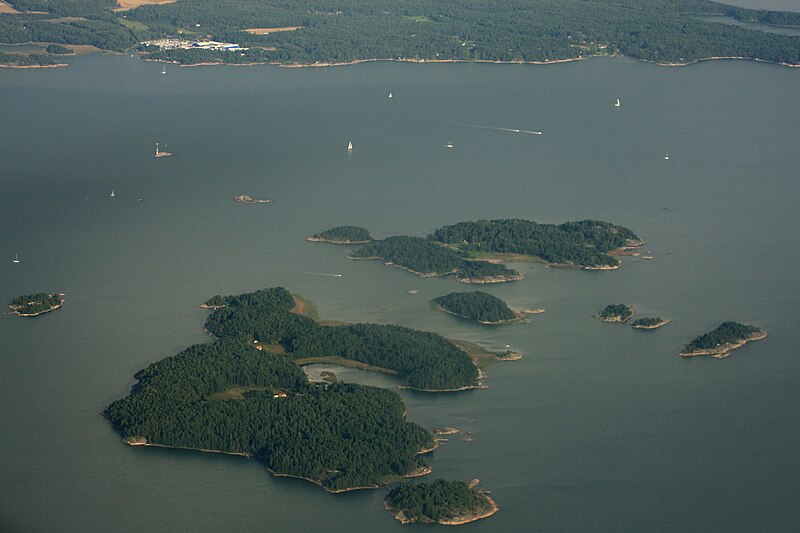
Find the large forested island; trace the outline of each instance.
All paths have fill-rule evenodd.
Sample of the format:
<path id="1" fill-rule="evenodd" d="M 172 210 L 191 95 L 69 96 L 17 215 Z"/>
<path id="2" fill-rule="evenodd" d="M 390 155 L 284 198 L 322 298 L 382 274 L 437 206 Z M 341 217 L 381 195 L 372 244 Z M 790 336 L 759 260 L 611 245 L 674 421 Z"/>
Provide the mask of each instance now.
<path id="1" fill-rule="evenodd" d="M 716 358 L 726 358 L 732 350 L 739 348 L 751 341 L 761 340 L 767 336 L 766 332 L 755 326 L 730 321 L 723 323 L 715 329 L 697 337 L 685 345 L 684 349 L 680 352 L 680 356 L 689 357 L 703 355 L 710 355 Z"/>
<path id="2" fill-rule="evenodd" d="M 23 317 L 34 317 L 61 308 L 64 302 L 64 294 L 35 293 L 37 294 L 29 294 L 18 296 L 9 302 L 8 307 L 12 310 L 12 314 Z"/>
<path id="3" fill-rule="evenodd" d="M 373 240 L 368 230 L 364 228 L 356 226 L 338 226 L 315 234 L 305 239 L 312 242 L 324 242 L 336 244 L 362 244 L 370 242 Z"/>
<path id="4" fill-rule="evenodd" d="M 437 276 L 452 275 L 459 281 L 466 283 L 493 283 L 523 279 L 519 272 L 499 263 L 503 261 L 539 261 L 551 266 L 563 266 L 593 270 L 618 269 L 620 262 L 613 254 L 626 248 L 641 246 L 644 242 L 628 228 L 597 220 L 587 220 L 558 224 L 543 224 L 521 219 L 500 219 L 465 222 L 439 228 L 425 238 L 410 236 L 394 236 L 374 241 L 351 252 L 351 259 L 378 259 L 422 276 Z M 325 231 L 309 239 L 322 241 Z"/>
<path id="5" fill-rule="evenodd" d="M 472 292 L 455 292 L 432 299 L 433 303 L 442 310 L 457 316 L 475 321 L 481 324 L 492 325 L 506 324 L 520 321 L 524 319 L 524 314 L 512 311 L 502 299 L 481 291 Z"/>
<path id="6" fill-rule="evenodd" d="M 478 369 L 466 351 L 438 335 L 397 326 L 365 324 L 325 326 L 299 313 L 302 304 L 283 288 L 271 288 L 237 296 L 216 296 L 205 303 L 215 308 L 207 318 L 206 330 L 217 338 L 214 342 L 194 346 L 153 364 L 135 374 L 138 381 L 127 397 L 109 404 L 104 413 L 128 444 L 182 448 L 260 457 L 272 473 L 309 479 L 330 491 L 379 486 L 403 476 L 421 475 L 430 470 L 418 455 L 436 447 L 429 431 L 404 419 L 405 407 L 397 393 L 379 388 L 346 384 L 311 385 L 299 365 L 313 361 L 350 362 L 361 367 L 388 371 L 404 376 L 409 386 L 425 390 L 461 390 L 478 385 Z"/>
<path id="7" fill-rule="evenodd" d="M 468 484 L 460 481 L 450 481 L 438 479 L 429 483 L 403 484 L 393 488 L 385 498 L 385 507 L 395 518 L 403 523 L 437 523 L 447 525 L 459 525 L 491 516 L 500 509 L 488 494 L 477 487 L 478 480 L 474 480 Z"/>
<path id="8" fill-rule="evenodd" d="M 188 64 L 215 63 L 276 63 L 286 65 L 315 65 L 342 64 L 366 60 L 552 62 L 618 54 L 663 64 L 684 64 L 706 58 L 739 57 L 788 64 L 800 64 L 800 38 L 701 20 L 696 15 L 717 15 L 781 26 L 800 26 L 800 13 L 745 9 L 704 0 L 510 0 L 498 3 L 490 0 L 405 0 L 399 1 L 321 0 L 311 5 L 300 0 L 181 0 L 171 3 L 142 0 L 142 7 L 120 9 L 115 0 L 6 0 L 10 8 L 0 13 L 0 43 L 47 43 L 93 45 L 103 50 L 122 51 L 143 42 L 166 37 L 181 38 L 190 43 L 209 39 L 241 45 L 236 51 L 139 45 L 145 58 Z M 45 64 L 54 62 L 49 55 L 8 54 L 27 59 L 0 57 L 2 62 Z"/>

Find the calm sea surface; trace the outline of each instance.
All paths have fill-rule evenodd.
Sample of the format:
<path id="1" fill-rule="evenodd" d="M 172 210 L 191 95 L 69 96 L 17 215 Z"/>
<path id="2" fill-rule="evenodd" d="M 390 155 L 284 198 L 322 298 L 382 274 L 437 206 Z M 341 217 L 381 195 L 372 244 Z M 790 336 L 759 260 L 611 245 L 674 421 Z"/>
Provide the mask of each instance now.
<path id="1" fill-rule="evenodd" d="M 787 531 L 800 521 L 797 492 L 800 475 L 800 362 L 796 340 L 800 324 L 800 249 L 797 245 L 800 192 L 800 70 L 742 61 L 709 62 L 684 68 L 664 68 L 620 58 L 548 66 L 378 63 L 328 69 L 240 68 L 166 68 L 119 55 L 76 58 L 67 70 L 0 70 L 0 301 L 31 291 L 67 292 L 64 309 L 34 320 L 0 316 L 0 529 L 15 531 L 287 531 L 365 532 L 402 529 L 382 508 L 383 490 L 331 495 L 306 482 L 270 477 L 259 461 L 198 453 L 126 447 L 99 413 L 108 403 L 127 394 L 136 371 L 189 345 L 210 340 L 201 332 L 206 313 L 195 306 L 209 297 L 281 285 L 316 302 L 323 318 L 403 324 L 526 354 L 522 361 L 491 366 L 485 390 L 440 395 L 401 392 L 412 420 L 428 427 L 457 425 L 475 436 L 470 443 L 455 435 L 429 459 L 436 478 L 481 479 L 503 509 L 491 519 L 463 527 L 472 531 Z M 349 262 L 344 248 L 304 242 L 310 233 L 339 224 L 363 225 L 379 237 L 397 234 L 424 235 L 442 224 L 496 217 L 521 217 L 548 223 L 597 217 L 630 227 L 646 240 L 652 262 L 627 257 L 619 271 L 595 273 L 516 265 L 527 280 L 483 288 L 517 308 L 546 308 L 528 324 L 483 328 L 430 309 L 428 299 L 468 287 L 447 279 L 422 279 L 376 262 Z M 722 360 L 677 358 L 682 344 L 727 319 L 763 326 L 771 336 Z M 632 303 L 641 316 L 660 315 L 673 323 L 652 333 L 598 322 L 591 316 L 607 303 Z M 347 372 L 339 378 L 393 387 L 397 381 L 379 375 L 353 376 Z M 237 193 L 272 199 L 272 204 L 244 205 L 231 200 Z M 177 155 L 158 161 L 151 156 L 156 140 Z M 542 131 L 542 136 L 506 131 L 501 128 Z"/>

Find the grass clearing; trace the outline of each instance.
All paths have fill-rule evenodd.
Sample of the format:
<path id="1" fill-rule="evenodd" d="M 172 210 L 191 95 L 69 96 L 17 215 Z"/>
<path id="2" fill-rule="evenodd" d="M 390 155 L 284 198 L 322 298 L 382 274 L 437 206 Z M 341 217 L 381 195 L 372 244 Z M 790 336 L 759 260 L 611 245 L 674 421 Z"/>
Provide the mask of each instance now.
<path id="1" fill-rule="evenodd" d="M 267 35 L 271 33 L 283 32 L 292 31 L 296 31 L 304 26 L 290 26 L 288 27 L 260 28 L 248 28 L 241 31 L 254 35 Z"/>
<path id="2" fill-rule="evenodd" d="M 7 14 L 19 14 L 20 12 L 13 8 L 13 7 L 2 0 L 0 0 L 0 13 Z"/>
<path id="3" fill-rule="evenodd" d="M 222 391 L 210 395 L 205 398 L 208 401 L 239 400 L 244 399 L 247 392 L 258 391 L 266 391 L 268 387 L 260 386 L 246 386 L 234 385 Z"/>
<path id="4" fill-rule="evenodd" d="M 112 9 L 112 11 L 124 11 L 132 9 L 144 5 L 160 5 L 172 3 L 176 2 L 178 0 L 117 0 L 119 7 Z"/>

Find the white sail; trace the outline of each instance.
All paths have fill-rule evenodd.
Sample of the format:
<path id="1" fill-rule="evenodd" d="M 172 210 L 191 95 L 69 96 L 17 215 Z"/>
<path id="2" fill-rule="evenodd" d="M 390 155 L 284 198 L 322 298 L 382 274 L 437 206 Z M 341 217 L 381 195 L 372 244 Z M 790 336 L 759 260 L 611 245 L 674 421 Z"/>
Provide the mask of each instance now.
<path id="1" fill-rule="evenodd" d="M 621 105 L 621 103 L 619 99 L 617 98 L 614 105 L 616 107 L 620 107 Z"/>
<path id="2" fill-rule="evenodd" d="M 353 149 L 353 145 L 352 142 L 348 142 L 347 150 L 350 151 L 354 150 Z"/>
<path id="3" fill-rule="evenodd" d="M 20 261 L 18 254 L 15 254 L 15 258 L 11 261 L 14 263 L 19 263 Z"/>

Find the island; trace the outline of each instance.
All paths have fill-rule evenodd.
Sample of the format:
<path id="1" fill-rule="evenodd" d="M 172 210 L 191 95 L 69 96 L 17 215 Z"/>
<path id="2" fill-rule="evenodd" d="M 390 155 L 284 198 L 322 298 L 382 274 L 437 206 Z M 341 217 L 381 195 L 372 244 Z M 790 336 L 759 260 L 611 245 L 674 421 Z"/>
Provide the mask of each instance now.
<path id="1" fill-rule="evenodd" d="M 476 261 L 468 260 L 459 252 L 425 238 L 408 236 L 394 236 L 373 242 L 351 252 L 348 258 L 353 259 L 377 259 L 383 261 L 388 265 L 397 267 L 423 277 L 446 276 L 454 276 L 457 281 L 465 283 L 495 283 L 519 280 L 523 278 L 517 271 L 500 264 L 495 264 L 484 261 Z"/>
<path id="2" fill-rule="evenodd" d="M 53 294 L 43 293 L 37 293 L 35 294 L 28 294 L 19 296 L 13 299 L 7 306 L 12 310 L 12 315 L 23 317 L 35 317 L 61 308 L 64 302 L 64 293 Z"/>
<path id="3" fill-rule="evenodd" d="M 260 199 L 252 197 L 248 195 L 235 195 L 233 198 L 235 201 L 247 204 L 269 203 L 272 201 L 268 199 Z"/>
<path id="4" fill-rule="evenodd" d="M 598 316 L 602 321 L 606 322 L 625 323 L 632 317 L 634 312 L 632 307 L 626 304 L 609 304 L 599 312 Z"/>
<path id="5" fill-rule="evenodd" d="M 103 413 L 128 445 L 179 448 L 260 458 L 272 474 L 307 479 L 332 492 L 383 486 L 404 477 L 423 475 L 431 471 L 421 456 L 439 446 L 429 431 L 405 419 L 406 406 L 395 392 L 374 387 L 330 382 L 311 383 L 300 366 L 317 361 L 388 372 L 403 378 L 408 387 L 430 392 L 463 390 L 480 387 L 478 363 L 486 364 L 499 358 L 469 343 L 450 341 L 438 335 L 393 325 L 345 324 L 329 325 L 308 315 L 315 315 L 313 304 L 278 286 L 241 295 L 212 297 L 203 305 L 211 310 L 204 327 L 214 338 L 214 342 L 192 346 L 173 356 L 154 363 L 135 374 L 137 381 L 128 396 L 110 404 Z"/>
<path id="6" fill-rule="evenodd" d="M 327 66 L 379 60 L 422 62 L 494 62 L 550 64 L 599 56 L 621 55 L 665 65 L 685 65 L 706 59 L 741 58 L 790 65 L 800 65 L 800 48 L 795 37 L 713 22 L 711 15 L 778 26 L 800 26 L 800 13 L 741 8 L 705 0 L 650 0 L 646 1 L 563 0 L 558 2 L 519 0 L 497 4 L 480 0 L 465 0 L 442 8 L 438 4 L 423 0 L 373 5 L 354 0 L 311 6 L 300 0 L 290 0 L 267 6 L 260 0 L 213 2 L 194 0 L 135 6 L 131 9 L 112 9 L 114 1 L 49 2 L 38 0 L 6 0 L 11 10 L 0 14 L 0 42 L 12 44 L 34 42 L 64 45 L 92 45 L 102 50 L 121 52 L 135 47 L 144 59 L 188 65 L 217 64 L 278 64 L 286 66 Z M 0 62 L 48 66 L 53 61 L 46 54 L 15 54 L 0 55 Z"/>
<path id="7" fill-rule="evenodd" d="M 486 325 L 497 325 L 508 324 L 523 321 L 525 315 L 521 312 L 515 312 L 508 308 L 505 302 L 499 298 L 481 291 L 471 292 L 454 292 L 432 299 L 432 303 L 438 309 L 448 313 Z"/>
<path id="8" fill-rule="evenodd" d="M 489 517 L 496 513 L 499 508 L 487 491 L 478 488 L 479 480 L 475 479 L 468 483 L 441 479 L 430 482 L 410 483 L 402 484 L 391 489 L 384 501 L 384 506 L 389 513 L 403 524 L 416 522 L 425 523 L 436 523 L 446 525 L 459 525 Z"/>
<path id="9" fill-rule="evenodd" d="M 755 326 L 729 321 L 721 324 L 714 330 L 696 337 L 686 344 L 679 355 L 683 357 L 691 357 L 703 355 L 709 355 L 719 359 L 728 357 L 731 351 L 741 347 L 749 342 L 763 339 L 768 336 L 766 332 Z"/>
<path id="10" fill-rule="evenodd" d="M 630 249 L 642 246 L 644 242 L 630 229 L 603 221 L 587 220 L 558 224 L 544 224 L 522 219 L 498 219 L 459 223 L 439 228 L 425 238 L 400 235 L 370 242 L 349 253 L 350 259 L 376 259 L 423 277 L 450 276 L 463 283 L 500 283 L 524 279 L 519 272 L 501 263 L 532 261 L 545 263 L 549 267 L 581 268 L 587 270 L 614 270 L 621 264 L 615 255 L 631 254 Z M 307 240 L 324 241 L 323 232 Z"/>
<path id="11" fill-rule="evenodd" d="M 305 239 L 311 242 L 322 242 L 336 244 L 363 244 L 372 242 L 374 240 L 367 229 L 356 226 L 338 226 L 333 228 L 317 233 Z"/>
<path id="12" fill-rule="evenodd" d="M 470 257 L 482 259 L 495 259 L 505 261 L 538 261 L 553 266 L 564 266 L 595 270 L 616 269 L 620 263 L 613 255 L 631 248 L 642 246 L 644 242 L 630 229 L 599 220 L 586 220 L 557 224 L 544 224 L 522 219 L 500 219 L 463 222 L 439 228 L 428 236 L 429 240 L 445 244 L 460 250 Z"/>
<path id="13" fill-rule="evenodd" d="M 644 329 L 651 330 L 659 328 L 669 323 L 670 321 L 666 319 L 659 317 L 643 317 L 633 321 L 630 326 L 635 329 Z"/>

